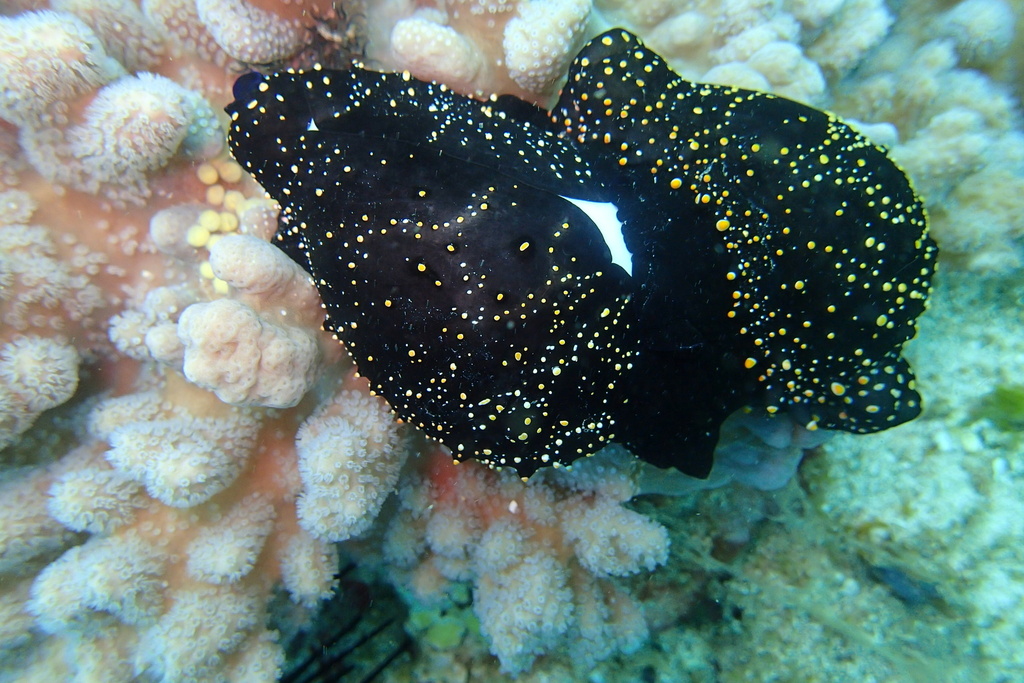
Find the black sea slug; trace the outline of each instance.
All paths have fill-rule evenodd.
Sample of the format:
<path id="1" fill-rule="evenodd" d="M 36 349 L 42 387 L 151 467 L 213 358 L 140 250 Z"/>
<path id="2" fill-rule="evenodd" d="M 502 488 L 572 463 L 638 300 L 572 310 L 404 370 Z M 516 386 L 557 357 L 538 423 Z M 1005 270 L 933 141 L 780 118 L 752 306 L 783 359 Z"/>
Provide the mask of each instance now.
<path id="1" fill-rule="evenodd" d="M 874 145 L 834 116 L 773 95 L 685 81 L 626 30 L 614 29 L 588 43 L 575 60 L 558 103 L 550 113 L 508 96 L 478 101 L 402 74 L 318 70 L 242 76 L 235 85 L 230 140 L 233 155 L 282 206 L 278 244 L 311 273 L 326 305 L 327 325 L 346 345 L 364 374 L 400 415 L 449 447 L 457 458 L 472 457 L 528 475 L 544 465 L 570 462 L 614 440 L 650 462 L 706 477 L 722 420 L 741 406 L 794 416 L 807 427 L 870 433 L 905 422 L 921 412 L 911 370 L 899 354 L 925 304 L 938 251 L 927 233 L 925 212 L 904 174 Z"/>

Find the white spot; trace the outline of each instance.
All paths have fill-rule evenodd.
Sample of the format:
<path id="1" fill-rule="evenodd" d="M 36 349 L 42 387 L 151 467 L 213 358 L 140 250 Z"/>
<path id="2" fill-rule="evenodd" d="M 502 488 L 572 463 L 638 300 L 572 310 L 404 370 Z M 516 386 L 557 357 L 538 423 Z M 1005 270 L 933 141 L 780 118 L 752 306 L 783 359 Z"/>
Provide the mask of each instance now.
<path id="1" fill-rule="evenodd" d="M 622 223 L 617 218 L 617 207 L 609 202 L 596 202 L 568 197 L 559 195 L 564 199 L 581 209 L 598 227 L 611 254 L 612 262 L 620 266 L 631 276 L 632 272 L 632 255 L 625 245 L 622 229 Z"/>
<path id="2" fill-rule="evenodd" d="M 307 127 L 307 131 L 319 131 L 319 129 L 316 124 L 314 119 L 311 118 L 308 123 Z"/>

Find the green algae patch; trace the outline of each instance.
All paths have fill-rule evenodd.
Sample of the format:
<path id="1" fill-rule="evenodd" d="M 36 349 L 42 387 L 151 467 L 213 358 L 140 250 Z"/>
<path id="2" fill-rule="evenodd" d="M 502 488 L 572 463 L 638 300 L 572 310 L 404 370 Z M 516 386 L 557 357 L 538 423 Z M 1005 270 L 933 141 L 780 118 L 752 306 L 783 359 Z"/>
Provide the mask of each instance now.
<path id="1" fill-rule="evenodd" d="M 994 390 L 982 398 L 972 411 L 972 416 L 976 419 L 989 419 L 1000 429 L 1007 431 L 1016 431 L 1024 429 L 1024 384 L 1002 384 L 996 386 Z"/>

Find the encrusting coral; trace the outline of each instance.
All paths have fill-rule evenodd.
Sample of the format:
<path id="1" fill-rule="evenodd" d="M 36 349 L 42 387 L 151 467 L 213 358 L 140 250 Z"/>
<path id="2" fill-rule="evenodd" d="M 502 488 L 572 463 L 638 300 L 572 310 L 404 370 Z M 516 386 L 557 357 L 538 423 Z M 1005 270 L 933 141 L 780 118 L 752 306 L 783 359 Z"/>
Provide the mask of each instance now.
<path id="1" fill-rule="evenodd" d="M 793 677 L 899 675 L 902 659 L 879 651 L 883 631 L 944 623 L 941 613 L 908 614 L 858 567 L 902 558 L 926 579 L 960 581 L 984 623 L 979 681 L 1003 665 L 1020 672 L 1021 581 L 1008 570 L 980 562 L 976 554 L 1017 558 L 1021 460 L 1020 440 L 940 397 L 986 385 L 1020 356 L 1019 342 L 1002 335 L 992 356 L 957 357 L 955 379 L 917 363 L 934 412 L 927 420 L 881 437 L 836 439 L 802 473 L 811 498 L 789 481 L 804 452 L 818 441 L 788 423 L 773 429 L 736 415 L 712 478 L 713 492 L 648 471 L 615 447 L 568 470 L 546 470 L 528 481 L 452 459 L 394 420 L 326 332 L 317 290 L 302 271 L 268 242 L 277 228 L 277 208 L 225 153 L 223 107 L 242 65 L 287 63 L 330 32 L 342 15 L 331 1 L 23 0 L 0 8 L 0 478 L 0 680 L 276 680 L 286 662 L 267 608 L 280 586 L 295 604 L 294 619 L 308 619 L 336 586 L 340 547 L 378 577 L 397 585 L 414 610 L 407 628 L 422 635 L 417 657 L 395 676 L 437 668 L 572 677 L 593 667 L 640 679 L 643 665 L 669 676 L 784 671 Z M 955 270 L 1019 273 L 1023 165 L 1020 117 L 1009 82 L 1022 7 L 1002 0 L 887 4 L 882 0 L 685 1 L 461 0 L 430 2 L 359 2 L 343 9 L 367 40 L 365 57 L 373 68 L 404 69 L 468 93 L 502 92 L 549 104 L 582 41 L 617 23 L 639 33 L 686 77 L 767 89 L 852 116 L 895 152 L 932 205 L 934 231 Z M 854 551 L 808 533 L 812 507 L 835 536 L 849 534 Z M 956 319 L 923 329 L 924 342 L 940 349 Z M 977 344 L 986 321 L 972 318 L 960 347 Z M 942 570 L 930 573 L 920 548 L 942 554 Z M 839 598 L 830 617 L 812 599 L 820 593 Z M 966 456 L 997 450 L 996 462 L 970 465 Z M 952 532 L 959 516 L 971 519 L 971 533 Z M 962 427 L 929 429 L 947 416 Z M 635 502 L 639 492 L 677 494 Z M 873 642 L 849 623 L 869 623 Z M 916 447 L 928 457 L 893 457 Z"/>

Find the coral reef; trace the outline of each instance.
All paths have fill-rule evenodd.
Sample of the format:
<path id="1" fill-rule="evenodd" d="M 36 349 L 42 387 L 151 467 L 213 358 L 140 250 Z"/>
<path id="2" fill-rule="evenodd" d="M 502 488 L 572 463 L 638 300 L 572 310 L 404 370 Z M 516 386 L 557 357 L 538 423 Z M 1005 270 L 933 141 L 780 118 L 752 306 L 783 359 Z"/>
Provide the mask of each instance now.
<path id="1" fill-rule="evenodd" d="M 1019 97 L 1022 5 L 1019 1 L 712 0 L 472 0 L 335 3 L 267 0 L 15 0 L 0 7 L 0 465 L 0 680 L 275 680 L 284 664 L 283 632 L 304 628 L 335 587 L 341 554 L 399 590 L 411 609 L 404 628 L 417 640 L 413 654 L 388 669 L 391 680 L 517 676 L 522 680 L 768 680 L 1008 680 L 1022 676 L 1024 449 L 1013 397 L 1024 350 L 1020 276 L 1024 165 Z M 547 470 L 527 482 L 450 458 L 393 419 L 322 325 L 321 301 L 307 276 L 269 244 L 278 210 L 225 154 L 223 106 L 243 65 L 305 60 L 310 43 L 362 45 L 368 65 L 438 79 L 464 92 L 504 92 L 549 104 L 568 61 L 585 39 L 616 23 L 636 31 L 687 77 L 764 88 L 838 111 L 892 150 L 925 196 L 945 259 L 932 308 L 908 354 L 915 361 L 927 410 L 919 421 L 876 436 L 841 436 L 823 444 L 787 424 L 770 427 L 736 416 L 709 489 L 642 468 L 616 448 L 566 470 Z M 349 16 L 359 41 L 330 32 Z M 932 587 L 909 601 L 907 585 Z M 805 449 L 816 452 L 792 477 Z"/>
<path id="2" fill-rule="evenodd" d="M 446 607 L 452 602 L 453 582 L 467 584 L 473 594 L 473 607 L 482 632 L 505 672 L 516 674 L 528 669 L 536 657 L 557 649 L 568 652 L 581 673 L 617 652 L 633 652 L 646 640 L 647 630 L 641 608 L 632 596 L 608 578 L 653 570 L 667 559 L 669 540 L 664 527 L 621 505 L 637 493 L 630 474 L 633 458 L 622 451 L 595 457 L 574 468 L 573 473 L 550 469 L 524 483 L 511 472 L 495 473 L 472 461 L 456 466 L 443 452 L 428 456 L 425 475 L 407 479 L 400 490 L 398 508 L 385 522 L 383 559 L 417 604 Z"/>

